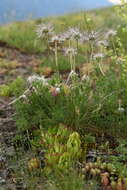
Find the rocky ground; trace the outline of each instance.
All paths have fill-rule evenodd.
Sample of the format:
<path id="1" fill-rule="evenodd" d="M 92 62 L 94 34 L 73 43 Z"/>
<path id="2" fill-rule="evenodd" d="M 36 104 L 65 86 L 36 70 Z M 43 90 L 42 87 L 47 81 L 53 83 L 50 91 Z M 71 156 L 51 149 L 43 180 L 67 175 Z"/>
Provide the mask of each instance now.
<path id="1" fill-rule="evenodd" d="M 11 168 L 10 161 L 13 156 L 15 153 L 15 149 L 14 149 L 12 140 L 14 135 L 15 135 L 16 127 L 15 122 L 13 116 L 14 116 L 14 112 L 13 108 L 8 104 L 14 99 L 12 98 L 0 98 L 0 190 L 9 190 L 22 189 L 22 187 L 16 187 L 15 179 Z M 0 69 L 0 84 L 6 84 L 11 81 L 15 79 L 16 77 L 21 76 L 27 77 L 30 73 L 32 71 L 32 67 L 40 63 L 36 55 L 28 55 L 24 53 L 22 53 L 16 49 L 12 49 L 8 47 L 7 48 L 4 44 L 0 44 L 0 60 L 1 64 Z M 3 66 L 2 64 L 3 61 Z M 12 64 L 15 63 L 14 65 Z"/>

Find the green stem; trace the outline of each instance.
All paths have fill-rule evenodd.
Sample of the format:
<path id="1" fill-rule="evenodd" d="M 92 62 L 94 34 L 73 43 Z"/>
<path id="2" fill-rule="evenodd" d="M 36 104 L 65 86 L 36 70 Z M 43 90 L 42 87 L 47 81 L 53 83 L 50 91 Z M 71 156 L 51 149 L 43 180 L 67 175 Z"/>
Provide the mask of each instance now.
<path id="1" fill-rule="evenodd" d="M 59 75 L 59 71 L 58 62 L 58 49 L 57 42 L 55 42 L 55 57 L 56 69 L 57 74 Z"/>
<path id="2" fill-rule="evenodd" d="M 70 60 L 71 72 L 73 69 L 73 60 L 72 53 L 70 53 Z"/>

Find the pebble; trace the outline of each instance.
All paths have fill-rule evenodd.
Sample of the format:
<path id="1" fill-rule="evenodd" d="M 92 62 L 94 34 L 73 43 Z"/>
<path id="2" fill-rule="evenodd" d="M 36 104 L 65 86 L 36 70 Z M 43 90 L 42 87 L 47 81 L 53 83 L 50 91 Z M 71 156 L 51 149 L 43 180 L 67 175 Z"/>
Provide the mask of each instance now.
<path id="1" fill-rule="evenodd" d="M 9 146 L 11 147 L 6 148 L 6 156 L 11 157 L 13 157 L 15 153 L 15 150 L 13 146 Z"/>
<path id="2" fill-rule="evenodd" d="M 0 178 L 0 185 L 5 185 L 6 184 L 6 180 L 1 177 Z"/>

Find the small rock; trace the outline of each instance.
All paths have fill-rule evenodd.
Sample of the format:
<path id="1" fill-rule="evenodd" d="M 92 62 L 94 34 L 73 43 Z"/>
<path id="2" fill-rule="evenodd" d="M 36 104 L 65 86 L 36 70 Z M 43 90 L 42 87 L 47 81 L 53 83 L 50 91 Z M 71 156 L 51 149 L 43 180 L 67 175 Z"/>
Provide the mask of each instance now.
<path id="1" fill-rule="evenodd" d="M 6 184 L 6 180 L 1 177 L 0 178 L 0 185 L 5 185 Z"/>
<path id="2" fill-rule="evenodd" d="M 15 150 L 13 146 L 11 146 L 7 148 L 6 150 L 6 154 L 9 158 L 10 157 L 14 156 L 15 152 Z"/>

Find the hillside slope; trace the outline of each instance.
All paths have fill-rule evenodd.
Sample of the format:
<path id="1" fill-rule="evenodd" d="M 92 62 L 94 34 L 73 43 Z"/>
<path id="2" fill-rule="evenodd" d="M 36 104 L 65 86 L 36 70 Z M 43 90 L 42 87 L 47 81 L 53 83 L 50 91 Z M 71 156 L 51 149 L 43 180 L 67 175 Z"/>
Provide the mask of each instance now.
<path id="1" fill-rule="evenodd" d="M 33 0 L 31 4 L 31 0 L 21 0 L 23 1 L 15 0 L 2 0 L 0 3 L 0 23 L 4 23 L 8 22 L 12 20 L 23 20 L 27 18 L 28 17 L 32 16 L 32 18 L 35 18 L 45 16 L 59 15 L 62 14 L 72 11 L 85 10 L 91 9 L 99 7 L 109 6 L 112 4 L 106 0 L 91 0 L 87 1 L 79 0 L 56 0 L 50 1 L 52 0 Z"/>
<path id="2" fill-rule="evenodd" d="M 39 45 L 38 44 L 35 48 L 36 37 L 35 28 L 36 30 L 36 25 L 42 22 L 50 22 L 54 25 L 55 25 L 56 32 L 61 32 L 67 30 L 68 27 L 73 26 L 79 25 L 80 26 L 85 27 L 85 21 L 84 17 L 85 13 L 84 12 L 80 12 L 78 13 L 68 14 L 68 15 L 56 17 L 49 17 L 41 19 L 34 20 L 30 20 L 23 22 L 18 22 L 6 25 L 3 25 L 0 29 L 0 41 L 5 42 L 11 47 L 15 47 L 27 52 L 42 52 Z M 105 8 L 103 9 L 96 9 L 92 11 L 87 12 L 88 17 L 92 18 L 93 22 L 93 27 L 97 30 L 104 30 L 107 28 L 115 28 L 120 24 L 120 20 L 116 15 L 113 9 L 115 8 Z"/>

